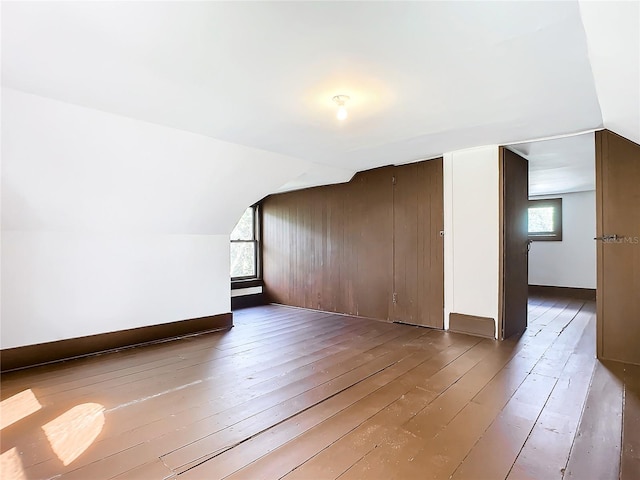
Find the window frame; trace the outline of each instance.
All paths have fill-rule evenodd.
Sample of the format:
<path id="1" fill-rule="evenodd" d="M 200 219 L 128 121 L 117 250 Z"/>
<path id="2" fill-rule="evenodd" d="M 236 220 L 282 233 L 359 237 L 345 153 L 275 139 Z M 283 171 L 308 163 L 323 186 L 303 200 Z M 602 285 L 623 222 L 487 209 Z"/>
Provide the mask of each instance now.
<path id="1" fill-rule="evenodd" d="M 236 277 L 231 277 L 231 284 L 232 288 L 243 288 L 253 286 L 256 282 L 261 285 L 262 264 L 261 260 L 261 227 L 260 216 L 261 210 L 259 204 L 255 204 L 249 207 L 253 210 L 252 235 L 252 240 L 230 239 L 230 244 L 237 243 L 253 243 L 254 247 L 254 267 L 255 275 L 242 276 Z"/>
<path id="2" fill-rule="evenodd" d="M 550 198 L 548 199 L 530 199 L 528 204 L 527 219 L 529 215 L 529 209 L 534 208 L 539 208 L 550 207 L 554 208 L 554 221 L 553 230 L 549 232 L 532 233 L 528 231 L 528 239 L 532 241 L 562 241 L 563 236 L 562 229 L 563 222 L 562 221 L 562 198 Z"/>

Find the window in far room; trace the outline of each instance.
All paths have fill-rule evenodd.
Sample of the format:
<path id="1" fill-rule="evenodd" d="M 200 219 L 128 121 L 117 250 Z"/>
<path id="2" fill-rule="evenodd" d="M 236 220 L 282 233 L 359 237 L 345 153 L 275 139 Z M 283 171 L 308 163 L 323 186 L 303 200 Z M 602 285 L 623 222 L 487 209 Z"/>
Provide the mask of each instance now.
<path id="1" fill-rule="evenodd" d="M 231 233 L 230 238 L 230 272 L 232 281 L 255 279 L 259 277 L 259 266 L 258 211 L 258 205 L 247 208 Z"/>
<path id="2" fill-rule="evenodd" d="M 562 198 L 551 199 L 529 200 L 528 209 L 528 234 L 529 240 L 538 241 L 562 241 Z"/>

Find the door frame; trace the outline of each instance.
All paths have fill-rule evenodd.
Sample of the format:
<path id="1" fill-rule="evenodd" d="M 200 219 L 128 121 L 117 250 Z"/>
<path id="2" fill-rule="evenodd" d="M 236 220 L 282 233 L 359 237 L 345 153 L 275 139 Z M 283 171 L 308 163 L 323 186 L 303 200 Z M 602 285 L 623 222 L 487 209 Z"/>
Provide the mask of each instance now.
<path id="1" fill-rule="evenodd" d="M 499 198 L 499 265 L 498 312 L 498 316 L 496 337 L 499 341 L 504 339 L 504 319 L 505 293 L 504 289 L 505 263 L 505 226 L 504 203 L 504 196 L 505 192 L 504 183 L 504 151 L 506 147 L 499 145 L 498 154 Z"/>
<path id="2" fill-rule="evenodd" d="M 606 140 L 605 130 L 594 132 L 595 142 L 595 176 L 596 184 L 595 188 L 596 206 L 596 237 L 603 236 L 603 216 L 604 212 L 603 199 L 603 164 L 605 163 L 604 156 L 607 155 L 605 146 Z M 602 359 L 604 346 L 603 335 L 604 331 L 603 304 L 601 296 L 604 288 L 603 242 L 596 241 L 596 358 Z"/>

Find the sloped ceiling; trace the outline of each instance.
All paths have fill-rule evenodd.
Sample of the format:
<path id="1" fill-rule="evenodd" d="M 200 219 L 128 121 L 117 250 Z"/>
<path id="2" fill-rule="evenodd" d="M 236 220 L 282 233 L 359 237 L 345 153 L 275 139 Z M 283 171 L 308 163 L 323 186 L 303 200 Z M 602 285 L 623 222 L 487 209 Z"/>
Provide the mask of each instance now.
<path id="1" fill-rule="evenodd" d="M 614 2 L 598 2 L 584 1 L 579 3 L 587 39 L 587 43 L 599 101 L 602 110 L 603 122 L 605 127 L 635 142 L 640 144 L 640 1 Z"/>
<path id="2" fill-rule="evenodd" d="M 304 174 L 314 166 L 299 159 L 220 141 L 215 139 L 46 98 L 2 87 L 2 209 L 1 216 L 2 230 L 148 234 L 228 234 L 246 208 L 294 177 Z"/>
<path id="3" fill-rule="evenodd" d="M 638 142 L 635 122 L 640 118 L 633 105 L 620 114 L 619 99 L 637 93 L 637 44 L 612 53 L 607 36 L 620 34 L 613 14 L 601 29 L 595 17 L 616 8 L 612 1 L 590 10 L 587 37 L 579 2 L 122 2 L 2 2 L 2 83 L 7 87 L 312 162 L 306 174 L 296 174 L 281 190 L 346 180 L 357 170 L 433 157 L 449 151 L 487 144 L 501 144 L 600 128 L 608 122 L 617 126 L 620 119 L 628 136 Z M 351 95 L 348 121 L 338 123 L 331 97 L 337 94 Z M 611 63 L 625 66 L 625 80 L 614 90 L 608 69 Z M 612 46 L 637 39 L 637 20 L 624 20 L 625 37 Z M 594 83 L 592 62 L 598 64 Z"/>

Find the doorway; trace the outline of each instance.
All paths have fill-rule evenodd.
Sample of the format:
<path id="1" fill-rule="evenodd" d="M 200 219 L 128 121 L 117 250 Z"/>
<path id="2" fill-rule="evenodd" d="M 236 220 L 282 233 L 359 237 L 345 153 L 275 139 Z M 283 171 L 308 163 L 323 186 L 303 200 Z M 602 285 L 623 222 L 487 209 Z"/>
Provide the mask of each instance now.
<path id="1" fill-rule="evenodd" d="M 529 243 L 527 280 L 529 303 L 529 320 L 533 325 L 550 321 L 568 307 L 572 298 L 588 300 L 595 300 L 596 286 L 596 246 L 594 240 L 596 230 L 595 133 L 588 133 L 569 137 L 510 145 L 508 149 L 527 159 L 529 163 L 528 237 Z"/>

